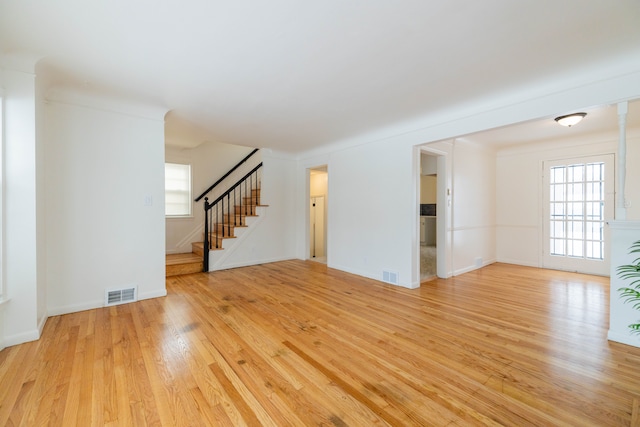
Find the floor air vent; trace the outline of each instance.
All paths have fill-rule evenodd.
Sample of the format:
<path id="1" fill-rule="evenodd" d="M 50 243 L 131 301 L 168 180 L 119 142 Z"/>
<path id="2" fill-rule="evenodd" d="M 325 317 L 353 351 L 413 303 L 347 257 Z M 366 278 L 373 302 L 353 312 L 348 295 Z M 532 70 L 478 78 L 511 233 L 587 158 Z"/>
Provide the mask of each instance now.
<path id="1" fill-rule="evenodd" d="M 132 302 L 137 300 L 137 287 L 129 287 L 131 288 L 114 289 L 105 291 L 105 306 L 108 306 Z"/>
<path id="2" fill-rule="evenodd" d="M 383 270 L 383 281 L 388 283 L 397 285 L 398 283 L 398 273 L 396 272 L 389 271 Z"/>

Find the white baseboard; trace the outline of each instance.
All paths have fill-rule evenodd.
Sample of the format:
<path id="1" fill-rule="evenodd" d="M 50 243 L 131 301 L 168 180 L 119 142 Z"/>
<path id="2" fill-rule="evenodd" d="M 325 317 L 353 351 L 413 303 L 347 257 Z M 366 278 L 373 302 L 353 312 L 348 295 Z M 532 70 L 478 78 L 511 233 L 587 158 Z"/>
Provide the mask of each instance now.
<path id="1" fill-rule="evenodd" d="M 42 332 L 47 321 L 49 317 L 48 313 L 45 313 L 45 315 L 43 315 L 38 324 L 38 336 L 40 337 L 42 334 Z"/>
<path id="2" fill-rule="evenodd" d="M 541 266 L 537 263 L 521 261 L 521 260 L 506 258 L 500 258 L 495 262 L 510 264 L 524 266 L 538 268 Z"/>
<path id="3" fill-rule="evenodd" d="M 6 347 L 17 345 L 32 341 L 38 340 L 40 336 L 38 329 L 35 329 L 28 331 L 17 334 L 6 336 L 4 338 L 3 346 Z"/>
<path id="4" fill-rule="evenodd" d="M 138 300 L 143 300 L 156 298 L 165 297 L 167 294 L 166 288 L 163 289 L 150 292 L 148 292 L 138 293 Z"/>
<path id="5" fill-rule="evenodd" d="M 230 269 L 250 266 L 278 262 L 291 260 L 296 258 L 292 257 L 275 257 L 277 258 L 260 259 L 242 262 L 236 263 L 231 263 L 225 264 L 221 266 L 215 266 L 210 269 L 210 272 L 219 271 Z"/>
<path id="6" fill-rule="evenodd" d="M 454 271 L 453 274 L 455 276 L 463 274 L 482 268 L 491 264 L 495 263 L 497 261 L 494 259 L 490 260 L 488 260 L 483 262 L 481 266 L 474 265 L 465 267 Z"/>
<path id="7" fill-rule="evenodd" d="M 100 299 L 81 303 L 55 307 L 48 307 L 49 316 L 55 316 L 73 313 L 88 310 L 104 307 L 104 299 Z"/>
<path id="8" fill-rule="evenodd" d="M 628 334 L 622 334 L 610 331 L 609 329 L 607 339 L 609 340 L 628 345 L 635 347 L 640 347 L 640 336 L 635 336 L 630 333 Z"/>
<path id="9" fill-rule="evenodd" d="M 49 307 L 48 310 L 49 316 L 63 315 L 82 311 L 100 308 L 104 307 L 104 298 L 99 300 L 95 300 L 82 303 L 56 307 Z M 167 293 L 165 289 L 155 291 L 140 293 L 138 295 L 138 301 L 153 298 L 164 297 Z"/>
<path id="10" fill-rule="evenodd" d="M 405 283 L 400 282 L 397 284 L 389 283 L 382 280 L 382 270 L 380 273 L 380 277 L 375 277 L 365 272 L 358 270 L 353 269 L 343 266 L 335 264 L 328 267 L 333 268 L 338 270 L 343 271 L 347 273 L 356 275 L 367 278 L 386 284 L 393 286 L 396 286 L 409 289 L 414 289 L 420 286 L 419 282 L 417 285 L 411 282 Z"/>

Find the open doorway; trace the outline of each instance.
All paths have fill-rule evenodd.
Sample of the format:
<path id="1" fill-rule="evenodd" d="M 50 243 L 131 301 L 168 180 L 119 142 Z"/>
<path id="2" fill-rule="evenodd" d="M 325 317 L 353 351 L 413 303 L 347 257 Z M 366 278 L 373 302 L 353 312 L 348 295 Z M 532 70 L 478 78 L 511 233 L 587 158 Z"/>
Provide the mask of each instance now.
<path id="1" fill-rule="evenodd" d="M 420 190 L 419 194 L 420 224 L 419 232 L 420 250 L 420 282 L 437 277 L 437 189 L 438 175 L 437 162 L 438 156 L 423 152 L 421 153 L 420 174 Z"/>
<path id="2" fill-rule="evenodd" d="M 450 276 L 450 259 L 451 237 L 448 229 L 451 201 L 451 193 L 450 189 L 451 181 L 449 161 L 450 157 L 446 145 L 436 147 L 425 145 L 416 148 L 417 184 L 417 232 L 414 271 L 418 278 L 418 284 L 436 277 L 441 278 L 446 278 Z"/>
<path id="3" fill-rule="evenodd" d="M 327 247 L 326 243 L 327 237 L 327 207 L 328 185 L 328 178 L 327 165 L 309 169 L 309 250 L 308 259 L 323 263 L 327 263 Z"/>

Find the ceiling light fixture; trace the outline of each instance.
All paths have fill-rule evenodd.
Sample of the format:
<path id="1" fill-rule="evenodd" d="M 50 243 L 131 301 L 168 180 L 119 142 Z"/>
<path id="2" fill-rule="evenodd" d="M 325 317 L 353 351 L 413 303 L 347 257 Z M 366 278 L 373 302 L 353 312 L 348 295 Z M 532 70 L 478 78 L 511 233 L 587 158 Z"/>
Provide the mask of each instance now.
<path id="1" fill-rule="evenodd" d="M 574 113 L 567 115 L 556 117 L 555 120 L 557 122 L 561 125 L 563 126 L 570 127 L 580 122 L 586 115 L 586 113 L 582 112 L 578 112 L 580 113 Z"/>

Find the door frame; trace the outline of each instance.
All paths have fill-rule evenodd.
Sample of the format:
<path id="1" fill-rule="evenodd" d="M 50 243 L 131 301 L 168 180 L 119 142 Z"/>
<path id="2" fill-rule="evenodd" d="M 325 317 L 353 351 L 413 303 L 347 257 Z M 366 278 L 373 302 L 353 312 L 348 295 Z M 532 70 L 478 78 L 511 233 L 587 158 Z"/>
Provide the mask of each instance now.
<path id="1" fill-rule="evenodd" d="M 316 260 L 312 257 L 311 250 L 310 225 L 310 201 L 312 197 L 317 197 L 321 195 L 311 193 L 311 172 L 314 170 L 318 171 L 319 170 L 327 174 L 327 183 L 326 194 L 324 194 L 324 255 L 328 266 L 329 264 L 329 240 L 330 238 L 328 229 L 329 225 L 329 210 L 328 206 L 330 197 L 329 168 L 328 164 L 321 164 L 313 166 L 307 166 L 305 175 L 306 179 L 305 196 L 305 231 L 305 240 L 304 259 L 309 260 Z"/>
<path id="2" fill-rule="evenodd" d="M 415 175 L 413 180 L 416 184 L 414 216 L 414 222 L 415 226 L 413 236 L 413 274 L 416 279 L 413 282 L 420 286 L 420 213 L 419 209 L 420 203 L 421 158 L 423 153 L 428 155 L 437 157 L 437 173 L 438 179 L 437 183 L 436 230 L 436 251 L 437 255 L 436 270 L 437 277 L 442 278 L 451 277 L 451 253 L 452 249 L 451 234 L 449 229 L 452 199 L 451 194 L 451 180 L 450 153 L 427 145 L 415 146 L 414 155 Z"/>
<path id="3" fill-rule="evenodd" d="M 541 248 L 542 249 L 540 264 L 542 268 L 570 271 L 574 271 L 582 273 L 606 276 L 610 274 L 610 249 L 611 241 L 609 228 L 606 224 L 615 218 L 616 160 L 615 153 L 600 153 L 542 160 L 542 191 L 540 192 L 542 200 Z M 549 211 L 550 207 L 549 182 L 548 169 L 555 164 L 570 164 L 574 162 L 580 163 L 584 161 L 588 163 L 591 160 L 605 160 L 605 199 L 604 224 L 603 228 L 604 242 L 603 261 L 565 258 L 553 259 L 550 253 L 549 243 L 550 235 L 550 215 Z"/>

